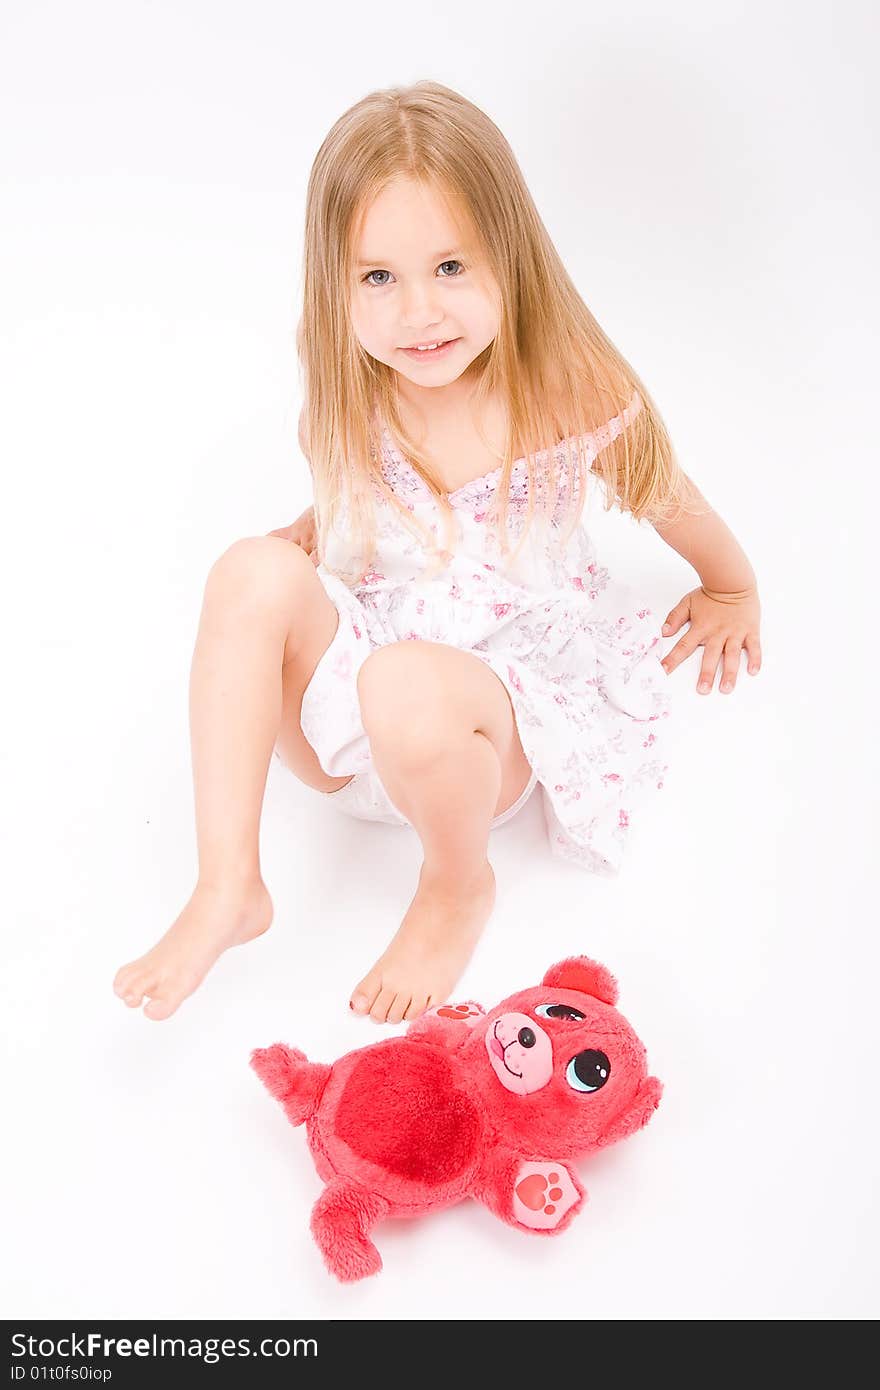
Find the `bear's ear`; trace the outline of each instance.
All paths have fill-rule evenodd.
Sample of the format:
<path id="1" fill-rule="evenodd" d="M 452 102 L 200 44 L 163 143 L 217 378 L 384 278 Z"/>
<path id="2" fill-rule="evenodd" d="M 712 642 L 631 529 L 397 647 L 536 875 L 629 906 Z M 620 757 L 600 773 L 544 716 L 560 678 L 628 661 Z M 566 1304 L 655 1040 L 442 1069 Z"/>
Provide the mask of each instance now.
<path id="1" fill-rule="evenodd" d="M 619 996 L 618 983 L 607 968 L 585 956 L 567 958 L 551 967 L 543 978 L 542 984 L 583 992 L 611 1005 L 616 1005 Z"/>

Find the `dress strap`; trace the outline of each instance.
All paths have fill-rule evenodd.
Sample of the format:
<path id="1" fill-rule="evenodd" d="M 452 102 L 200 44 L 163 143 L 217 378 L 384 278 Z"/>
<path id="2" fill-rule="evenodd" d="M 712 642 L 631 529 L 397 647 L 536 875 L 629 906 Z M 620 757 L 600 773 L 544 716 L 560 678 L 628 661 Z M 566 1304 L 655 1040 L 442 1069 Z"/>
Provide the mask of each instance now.
<path id="1" fill-rule="evenodd" d="M 629 405 L 619 414 L 614 416 L 596 429 L 584 437 L 592 449 L 594 457 L 618 437 L 642 408 L 643 403 L 638 391 L 635 391 Z"/>

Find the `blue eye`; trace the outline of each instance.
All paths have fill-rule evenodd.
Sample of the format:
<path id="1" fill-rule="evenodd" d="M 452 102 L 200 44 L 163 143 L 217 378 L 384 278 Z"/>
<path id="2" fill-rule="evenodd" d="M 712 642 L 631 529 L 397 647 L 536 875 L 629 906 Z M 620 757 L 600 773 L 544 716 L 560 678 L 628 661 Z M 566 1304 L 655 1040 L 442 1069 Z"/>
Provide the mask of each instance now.
<path id="1" fill-rule="evenodd" d="M 587 1049 L 576 1055 L 568 1064 L 565 1075 L 567 1082 L 573 1089 L 584 1092 L 594 1092 L 604 1086 L 609 1079 L 611 1067 L 609 1060 L 602 1051 Z"/>
<path id="2" fill-rule="evenodd" d="M 536 1006 L 535 1013 L 541 1017 L 563 1019 L 582 1020 L 586 1017 L 582 1012 L 567 1004 L 543 1004 Z"/>
<path id="3" fill-rule="evenodd" d="M 378 284 L 371 279 L 375 274 L 385 274 L 386 276 L 390 274 L 387 270 L 382 269 L 378 269 L 367 273 L 363 278 L 361 282 L 375 288 L 383 288 L 387 286 L 388 281 Z M 451 259 L 440 263 L 442 266 L 455 265 L 459 267 L 459 271 L 453 275 L 444 275 L 440 278 L 459 278 L 464 272 L 465 267 L 461 262 L 455 259 Z"/>

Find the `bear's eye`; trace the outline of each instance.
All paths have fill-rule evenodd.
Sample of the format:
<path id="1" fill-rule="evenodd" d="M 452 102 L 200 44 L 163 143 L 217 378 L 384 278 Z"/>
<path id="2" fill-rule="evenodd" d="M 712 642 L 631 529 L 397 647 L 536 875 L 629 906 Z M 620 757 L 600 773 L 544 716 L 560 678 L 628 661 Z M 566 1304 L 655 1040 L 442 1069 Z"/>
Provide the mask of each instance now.
<path id="1" fill-rule="evenodd" d="M 585 1092 L 593 1092 L 604 1086 L 609 1078 L 611 1067 L 609 1060 L 602 1051 L 587 1049 L 577 1054 L 569 1063 L 566 1070 L 566 1080 L 573 1089 Z"/>
<path id="2" fill-rule="evenodd" d="M 554 1004 L 543 1004 L 536 1006 L 535 1011 L 540 1017 L 577 1020 L 582 1020 L 586 1017 L 582 1012 L 566 1004 L 552 1003 Z"/>

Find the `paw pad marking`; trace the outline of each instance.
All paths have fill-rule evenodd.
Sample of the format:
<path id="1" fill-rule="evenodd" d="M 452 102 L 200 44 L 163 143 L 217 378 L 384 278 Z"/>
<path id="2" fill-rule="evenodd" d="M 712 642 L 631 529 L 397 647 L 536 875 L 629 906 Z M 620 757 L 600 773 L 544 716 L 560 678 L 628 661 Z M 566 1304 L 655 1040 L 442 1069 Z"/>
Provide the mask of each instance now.
<path id="1" fill-rule="evenodd" d="M 555 1211 L 555 1207 L 549 1203 L 559 1201 L 563 1195 L 562 1189 L 555 1185 L 560 1181 L 558 1173 L 552 1172 L 547 1176 L 537 1173 L 529 1175 L 516 1186 L 516 1194 L 523 1205 L 534 1211 L 543 1210 L 545 1214 L 552 1215 Z"/>

